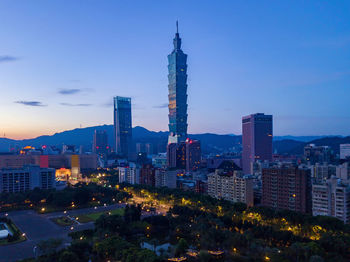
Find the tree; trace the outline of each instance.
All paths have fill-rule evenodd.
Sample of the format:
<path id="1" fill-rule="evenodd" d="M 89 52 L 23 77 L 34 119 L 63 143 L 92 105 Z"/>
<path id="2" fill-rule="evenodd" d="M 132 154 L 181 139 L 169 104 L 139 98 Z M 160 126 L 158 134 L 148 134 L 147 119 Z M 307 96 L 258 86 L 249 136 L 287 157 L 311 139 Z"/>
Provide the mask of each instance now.
<path id="1" fill-rule="evenodd" d="M 65 250 L 67 251 L 65 251 L 60 255 L 59 260 L 61 262 L 73 262 L 80 261 L 79 257 L 73 252 L 69 251 Z"/>
<path id="2" fill-rule="evenodd" d="M 49 240 L 44 240 L 39 242 L 38 247 L 38 248 L 42 254 L 47 255 L 54 253 L 57 249 L 62 243 L 62 239 L 47 239 Z"/>
<path id="3" fill-rule="evenodd" d="M 176 247 L 175 254 L 176 256 L 180 256 L 186 253 L 186 252 L 188 248 L 188 244 L 186 240 L 182 238 L 181 238 L 178 243 Z"/>

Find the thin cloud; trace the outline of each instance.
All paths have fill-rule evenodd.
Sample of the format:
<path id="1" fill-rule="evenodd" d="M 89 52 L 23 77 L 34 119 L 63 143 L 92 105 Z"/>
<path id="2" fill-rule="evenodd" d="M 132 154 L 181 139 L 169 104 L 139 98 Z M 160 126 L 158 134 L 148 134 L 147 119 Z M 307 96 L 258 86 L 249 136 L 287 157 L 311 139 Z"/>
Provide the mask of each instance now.
<path id="1" fill-rule="evenodd" d="M 16 101 L 13 103 L 21 104 L 27 106 L 37 107 L 41 107 L 48 106 L 41 103 L 43 102 L 35 101 Z"/>
<path id="2" fill-rule="evenodd" d="M 5 55 L 0 55 L 0 63 L 8 62 L 12 62 L 18 60 L 19 58 L 13 56 Z"/>
<path id="3" fill-rule="evenodd" d="M 103 104 L 100 105 L 103 107 L 113 107 L 114 104 L 113 101 L 108 101 L 110 102 L 107 102 Z"/>
<path id="4" fill-rule="evenodd" d="M 81 92 L 83 90 L 76 88 L 72 89 L 59 89 L 58 92 L 59 94 L 64 95 L 71 95 L 76 94 Z"/>
<path id="5" fill-rule="evenodd" d="M 160 105 L 153 106 L 153 108 L 160 108 L 158 109 L 167 108 L 168 107 L 168 103 L 164 103 Z"/>
<path id="6" fill-rule="evenodd" d="M 64 103 L 60 103 L 60 105 L 64 106 L 79 107 L 85 107 L 92 106 L 92 104 L 83 104 L 85 103 L 78 104 Z"/>

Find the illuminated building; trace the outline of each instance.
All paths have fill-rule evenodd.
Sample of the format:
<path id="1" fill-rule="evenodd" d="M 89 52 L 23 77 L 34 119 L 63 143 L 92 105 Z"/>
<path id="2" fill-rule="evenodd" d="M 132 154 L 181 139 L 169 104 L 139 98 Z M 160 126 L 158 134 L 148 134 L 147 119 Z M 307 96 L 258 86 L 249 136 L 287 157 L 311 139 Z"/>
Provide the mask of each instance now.
<path id="1" fill-rule="evenodd" d="M 0 193 L 4 192 L 9 193 L 24 192 L 30 190 L 32 190 L 37 187 L 43 189 L 51 189 L 56 187 L 55 174 L 55 170 L 48 168 L 40 168 L 40 166 L 34 165 L 24 166 L 23 168 L 13 169 L 9 169 L 5 168 L 0 170 Z"/>
<path id="2" fill-rule="evenodd" d="M 173 168 L 184 169 L 186 168 L 186 143 L 184 142 L 181 142 L 177 143 L 172 143 L 167 145 L 167 164 L 169 168 Z"/>
<path id="3" fill-rule="evenodd" d="M 122 156 L 127 157 L 129 156 L 132 140 L 132 125 L 131 102 L 131 98 L 118 96 L 114 98 L 114 129 L 115 149 L 116 153 Z"/>
<path id="4" fill-rule="evenodd" d="M 201 146 L 200 141 L 196 140 L 188 139 L 186 139 L 186 171 L 193 171 L 197 170 L 200 166 L 201 162 Z"/>
<path id="5" fill-rule="evenodd" d="M 171 54 L 168 55 L 168 77 L 169 105 L 168 104 L 169 111 L 169 136 L 168 143 L 177 143 L 183 141 L 187 138 L 187 55 L 182 52 L 181 47 L 181 39 L 178 32 L 178 23 L 177 26 L 177 31 L 173 40 L 174 48 Z"/>
<path id="6" fill-rule="evenodd" d="M 66 168 L 59 168 L 61 169 L 56 169 L 55 175 L 56 179 L 56 180 L 61 181 L 68 181 L 70 179 L 71 175 L 71 170 Z"/>
<path id="7" fill-rule="evenodd" d="M 258 113 L 242 117 L 242 165 L 244 174 L 252 174 L 252 166 L 255 161 L 259 161 L 263 162 L 272 160 L 272 146 L 273 130 L 272 115 L 266 115 L 262 113 Z"/>
<path id="8" fill-rule="evenodd" d="M 283 165 L 278 167 L 264 168 L 262 171 L 262 205 L 279 209 L 285 209 L 305 213 L 311 213 L 311 174 L 310 169 L 296 167 L 292 165 Z"/>
<path id="9" fill-rule="evenodd" d="M 177 143 L 171 143 L 167 145 L 167 164 L 169 168 L 187 169 L 185 171 L 194 171 L 198 169 L 201 163 L 201 150 L 200 141 L 196 140 L 188 139 L 187 137 L 186 141 L 181 142 Z"/>
<path id="10" fill-rule="evenodd" d="M 93 142 L 93 153 L 95 153 L 102 156 L 106 156 L 108 152 L 109 148 L 108 143 L 108 139 L 107 132 L 103 130 L 96 130 L 94 131 Z"/>
<path id="11" fill-rule="evenodd" d="M 74 179 L 78 179 L 80 176 L 80 160 L 79 155 L 71 155 L 71 178 Z"/>

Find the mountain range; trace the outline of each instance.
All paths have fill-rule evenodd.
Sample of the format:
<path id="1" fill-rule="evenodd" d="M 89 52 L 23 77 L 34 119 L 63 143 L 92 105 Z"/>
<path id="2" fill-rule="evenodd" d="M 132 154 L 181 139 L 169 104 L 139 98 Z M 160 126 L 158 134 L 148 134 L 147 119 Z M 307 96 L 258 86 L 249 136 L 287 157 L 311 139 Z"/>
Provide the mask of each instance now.
<path id="1" fill-rule="evenodd" d="M 113 145 L 113 125 L 102 125 L 100 126 L 95 126 L 70 130 L 57 133 L 53 135 L 46 135 L 37 137 L 32 139 L 16 140 L 4 138 L 0 138 L 0 152 L 8 152 L 10 148 L 16 146 L 23 147 L 28 145 L 38 147 L 45 145 L 51 145 L 60 147 L 64 144 L 69 145 L 83 146 L 86 151 L 90 151 L 92 143 L 94 130 L 104 130 L 107 132 L 109 145 Z M 339 151 L 339 144 L 346 143 L 350 143 L 350 137 L 332 136 L 275 136 L 273 142 L 274 152 L 282 154 L 290 153 L 293 154 L 301 154 L 305 145 L 309 143 L 313 143 L 317 145 L 329 145 L 337 154 Z M 208 133 L 202 134 L 190 134 L 188 138 L 201 140 L 202 149 L 203 153 L 215 153 L 234 149 L 238 150 L 241 146 L 241 135 L 223 135 Z M 168 131 L 161 131 L 157 132 L 148 130 L 140 126 L 133 127 L 133 139 L 135 143 L 151 143 L 157 152 L 164 152 L 166 147 L 168 135 Z"/>

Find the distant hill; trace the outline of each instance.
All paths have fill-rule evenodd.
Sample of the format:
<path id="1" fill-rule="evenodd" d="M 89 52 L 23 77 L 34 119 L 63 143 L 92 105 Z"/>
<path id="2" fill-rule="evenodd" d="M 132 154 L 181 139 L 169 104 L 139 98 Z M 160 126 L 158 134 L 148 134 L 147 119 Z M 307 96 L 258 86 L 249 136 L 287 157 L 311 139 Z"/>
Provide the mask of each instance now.
<path id="1" fill-rule="evenodd" d="M 113 125 L 102 125 L 83 128 L 79 128 L 58 133 L 51 135 L 40 136 L 32 139 L 19 140 L 15 140 L 4 138 L 0 138 L 0 152 L 8 152 L 10 147 L 18 146 L 21 147 L 29 145 L 36 147 L 40 147 L 43 145 L 51 145 L 60 147 L 64 144 L 73 145 L 77 146 L 81 145 L 88 151 L 91 149 L 94 130 L 105 130 L 108 135 L 109 144 L 113 146 Z M 281 154 L 289 153 L 294 154 L 302 154 L 304 146 L 308 143 L 313 143 L 317 145 L 330 145 L 336 153 L 339 153 L 339 144 L 344 143 L 350 143 L 350 137 L 342 137 L 330 136 L 326 137 L 312 136 L 304 136 L 300 137 L 288 136 L 278 136 L 274 138 L 273 144 L 274 150 Z M 215 153 L 224 151 L 241 146 L 241 135 L 222 135 L 207 133 L 203 134 L 189 134 L 190 139 L 197 139 L 201 141 L 203 153 Z M 133 139 L 135 143 L 152 143 L 156 152 L 165 152 L 169 132 L 165 131 L 161 131 L 157 132 L 148 130 L 140 126 L 133 127 Z"/>
<path id="2" fill-rule="evenodd" d="M 7 152 L 10 147 L 18 146 L 21 147 L 29 145 L 36 147 L 40 147 L 44 145 L 51 145 L 60 147 L 64 144 L 73 145 L 77 146 L 82 145 L 86 150 L 90 150 L 92 143 L 94 130 L 104 130 L 107 132 L 109 145 L 113 145 L 113 125 L 104 125 L 100 126 L 96 126 L 84 128 L 79 128 L 54 134 L 50 136 L 49 135 L 41 136 L 31 139 L 15 140 L 4 138 L 0 138 L 0 152 Z M 204 153 L 211 152 L 219 152 L 223 150 L 227 150 L 240 143 L 241 137 L 239 136 L 222 135 L 212 134 L 193 134 L 188 136 L 193 139 L 199 139 L 202 143 L 202 149 Z M 169 133 L 161 131 L 159 132 L 151 131 L 139 126 L 133 127 L 133 139 L 135 143 L 152 143 L 156 150 L 163 153 L 165 150 Z"/>
<path id="3" fill-rule="evenodd" d="M 273 151 L 279 154 L 287 154 L 291 152 L 297 148 L 301 147 L 303 148 L 305 144 L 304 142 L 288 139 L 284 140 L 281 140 L 273 141 Z"/>
<path id="4" fill-rule="evenodd" d="M 304 142 L 308 142 L 314 140 L 323 138 L 328 136 L 294 136 L 289 135 L 285 136 L 274 136 L 273 139 L 275 141 L 288 140 L 292 140 Z"/>

